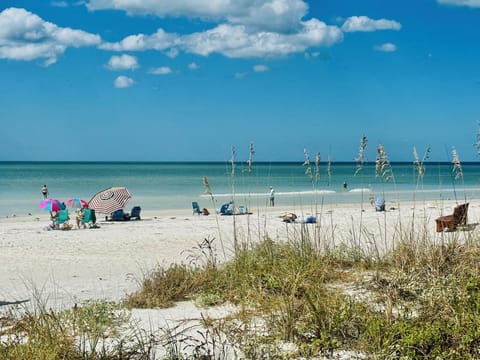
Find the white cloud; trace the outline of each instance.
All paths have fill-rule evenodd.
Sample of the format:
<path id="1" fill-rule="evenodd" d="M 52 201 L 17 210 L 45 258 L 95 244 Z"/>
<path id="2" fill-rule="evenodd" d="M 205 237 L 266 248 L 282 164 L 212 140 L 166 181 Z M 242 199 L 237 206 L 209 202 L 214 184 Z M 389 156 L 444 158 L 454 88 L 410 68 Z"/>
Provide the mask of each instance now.
<path id="1" fill-rule="evenodd" d="M 117 56 L 112 56 L 109 61 L 107 65 L 108 68 L 112 70 L 132 70 L 138 68 L 138 62 L 136 57 L 130 55 L 124 54 L 123 55 Z"/>
<path id="2" fill-rule="evenodd" d="M 199 65 L 194 62 L 193 62 L 188 65 L 188 69 L 192 70 L 193 71 L 199 69 Z"/>
<path id="3" fill-rule="evenodd" d="M 128 36 L 119 42 L 115 43 L 104 43 L 99 47 L 106 50 L 121 51 L 143 51 L 152 49 L 161 51 L 166 50 L 175 46 L 175 42 L 179 35 L 174 34 L 170 34 L 166 33 L 163 29 L 158 29 L 157 32 L 151 35 L 137 34 Z"/>
<path id="4" fill-rule="evenodd" d="M 133 85 L 135 82 L 134 80 L 126 76 L 121 75 L 123 76 L 118 76 L 114 81 L 114 86 L 117 88 L 127 88 Z"/>
<path id="5" fill-rule="evenodd" d="M 319 20 L 313 19 L 301 23 L 301 28 L 298 32 L 290 34 L 283 34 L 272 32 L 249 32 L 246 26 L 222 24 L 212 29 L 202 32 L 185 35 L 167 34 L 161 28 L 153 35 L 140 34 L 128 37 L 117 43 L 103 44 L 102 48 L 111 50 L 126 51 L 155 49 L 165 51 L 171 46 L 192 54 L 207 56 L 213 53 L 218 53 L 230 58 L 276 57 L 285 56 L 293 53 L 305 51 L 308 47 L 328 46 L 343 40 L 343 34 L 337 26 L 329 26 Z"/>
<path id="6" fill-rule="evenodd" d="M 255 73 L 256 72 L 266 72 L 270 70 L 266 65 L 262 65 L 260 64 L 258 65 L 254 65 L 253 69 Z"/>
<path id="7" fill-rule="evenodd" d="M 170 58 L 176 58 L 178 56 L 179 52 L 180 51 L 176 48 L 173 48 L 169 49 L 166 53 L 166 55 Z"/>
<path id="8" fill-rule="evenodd" d="M 99 10 L 108 9 L 123 10 L 130 14 L 151 14 L 161 17 L 184 17 L 204 19 L 235 24 L 241 24 L 264 30 L 275 31 L 289 31 L 297 27 L 300 21 L 306 14 L 308 10 L 308 4 L 303 0 L 244 0 L 240 1 L 222 0 L 158 0 L 154 1 L 128 0 L 90 0 L 87 5 L 90 10 Z"/>
<path id="9" fill-rule="evenodd" d="M 480 0 L 437 0 L 439 4 L 444 4 L 457 6 L 461 6 L 472 7 L 476 8 L 480 7 Z"/>
<path id="10" fill-rule="evenodd" d="M 376 46 L 375 45 L 375 49 L 376 51 L 387 52 L 395 52 L 397 49 L 396 45 L 395 45 L 391 43 L 384 43 L 384 44 Z"/>
<path id="11" fill-rule="evenodd" d="M 342 31 L 347 32 L 355 32 L 359 31 L 366 32 L 370 32 L 380 30 L 401 30 L 401 25 L 398 21 L 384 19 L 376 20 L 371 19 L 365 16 L 352 16 L 347 19 L 341 27 Z"/>
<path id="12" fill-rule="evenodd" d="M 220 25 L 213 29 L 200 33 L 196 33 L 185 36 L 181 39 L 182 48 L 187 52 L 205 56 L 213 53 L 219 53 L 225 56 L 233 58 L 274 57 L 286 56 L 293 53 L 302 52 L 309 47 L 324 46 L 331 45 L 342 40 L 343 36 L 342 32 L 335 26 L 328 26 L 324 23 L 314 19 L 302 23 L 303 27 L 299 32 L 292 34 L 282 34 L 270 32 L 258 32 L 250 33 L 244 26 Z"/>
<path id="13" fill-rule="evenodd" d="M 22 8 L 7 8 L 0 13 L 0 58 L 15 60 L 24 60 L 45 59 L 44 64 L 47 66 L 56 62 L 59 56 L 63 55 L 68 47 L 79 47 L 92 46 L 100 44 L 101 40 L 100 36 L 69 28 L 62 28 L 50 22 L 44 21 L 38 16 Z"/>
<path id="14" fill-rule="evenodd" d="M 157 75 L 164 75 L 171 74 L 172 72 L 172 70 L 168 67 L 157 67 L 159 68 L 154 68 L 149 71 L 149 73 Z"/>
<path id="15" fill-rule="evenodd" d="M 92 0 L 87 4 L 90 10 L 110 9 L 123 10 L 131 14 L 151 14 L 162 17 L 194 17 L 217 25 L 204 31 L 188 34 L 168 33 L 160 28 L 153 34 L 136 34 L 128 36 L 118 42 L 101 44 L 102 49 L 118 51 L 136 51 L 155 50 L 164 52 L 167 56 L 176 57 L 180 51 L 205 56 L 216 53 L 233 58 L 278 57 L 304 51 L 310 47 L 329 46 L 343 40 L 343 32 L 336 26 L 330 26 L 314 18 L 302 22 L 308 11 L 308 4 L 302 0 L 244 0 L 240 1 L 222 0 L 155 0 Z"/>

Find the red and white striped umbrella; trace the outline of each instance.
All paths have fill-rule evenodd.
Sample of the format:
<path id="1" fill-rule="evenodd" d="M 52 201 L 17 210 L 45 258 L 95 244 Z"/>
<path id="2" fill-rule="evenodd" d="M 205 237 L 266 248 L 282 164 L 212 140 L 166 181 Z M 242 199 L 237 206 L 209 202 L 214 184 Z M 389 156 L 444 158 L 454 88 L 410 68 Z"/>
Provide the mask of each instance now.
<path id="1" fill-rule="evenodd" d="M 131 195 L 126 187 L 111 187 L 101 191 L 93 196 L 88 203 L 90 209 L 94 209 L 97 213 L 106 214 L 111 214 L 117 210 L 123 209 L 131 197 Z"/>

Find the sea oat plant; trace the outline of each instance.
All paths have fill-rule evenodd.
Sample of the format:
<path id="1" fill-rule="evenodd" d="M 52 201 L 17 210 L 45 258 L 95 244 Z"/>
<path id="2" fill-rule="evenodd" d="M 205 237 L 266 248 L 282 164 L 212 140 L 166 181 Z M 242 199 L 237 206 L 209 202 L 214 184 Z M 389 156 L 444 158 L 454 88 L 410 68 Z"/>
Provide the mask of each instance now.
<path id="1" fill-rule="evenodd" d="M 366 149 L 368 140 L 366 136 L 362 135 L 360 139 L 360 143 L 358 155 L 355 159 L 357 163 L 355 173 L 354 171 L 354 176 L 356 176 L 363 170 L 366 157 Z M 360 250 L 361 244 L 361 236 L 363 233 L 363 223 L 364 201 L 364 191 L 362 185 L 361 198 L 361 203 L 359 227 L 358 232 L 353 229 L 352 233 L 353 237 L 352 241 L 356 244 L 358 250 Z M 357 241 L 355 241 L 355 237 L 358 235 Z"/>
<path id="2" fill-rule="evenodd" d="M 395 187 L 395 180 L 390 162 L 388 156 L 387 152 L 382 144 L 377 144 L 377 153 L 375 165 L 375 171 L 376 177 L 381 178 L 385 184 L 386 183 L 392 181 Z M 384 231 L 383 241 L 384 239 L 384 246 L 385 252 L 388 248 L 387 241 L 387 229 L 386 212 L 383 212 L 384 217 L 383 218 L 384 222 L 383 227 Z M 383 187 L 383 196 L 385 199 L 385 191 Z M 392 239 L 393 244 L 391 245 L 395 248 L 394 239 Z M 400 234 L 402 230 L 400 221 Z M 400 210 L 400 206 L 398 204 L 398 210 Z"/>
<path id="3" fill-rule="evenodd" d="M 321 212 L 318 208 L 318 185 L 321 177 L 320 168 L 321 157 L 320 152 L 316 152 L 315 159 L 312 170 L 312 166 L 309 153 L 307 149 L 308 148 L 304 148 L 304 154 L 305 160 L 303 164 L 305 168 L 305 173 L 310 179 L 312 184 L 312 188 L 314 193 L 314 206 L 312 212 L 316 219 Z M 319 246 L 319 230 L 321 222 L 321 218 L 317 219 L 313 236 L 314 239 L 317 243 L 317 249 Z M 303 239 L 306 235 L 306 227 L 302 225 L 302 233 L 301 231 L 303 241 L 308 239 Z M 322 199 L 322 205 L 323 203 L 323 197 Z"/>
<path id="4" fill-rule="evenodd" d="M 393 173 L 389 159 L 384 147 L 382 144 L 377 144 L 377 155 L 375 165 L 375 170 L 376 176 L 382 178 L 385 182 L 394 181 Z"/>
<path id="5" fill-rule="evenodd" d="M 216 202 L 209 183 L 208 179 L 205 175 L 202 180 L 205 190 L 205 194 L 209 196 L 212 204 L 212 206 L 215 210 L 216 206 Z M 225 260 L 226 258 L 226 254 L 225 249 L 222 238 L 221 230 L 218 217 L 218 215 L 215 211 L 215 217 L 218 233 L 218 235 L 224 258 Z"/>
<path id="6" fill-rule="evenodd" d="M 423 179 L 425 174 L 425 170 L 426 168 L 425 163 L 428 159 L 430 154 L 431 148 L 429 147 L 428 146 L 421 160 L 419 158 L 416 147 L 413 148 L 414 164 L 417 174 L 417 188 L 420 186 L 423 190 Z"/>
<path id="7" fill-rule="evenodd" d="M 252 141 L 249 145 L 249 156 L 247 162 L 247 167 L 246 171 L 249 173 L 251 173 L 253 168 L 253 161 L 255 152 L 253 143 Z"/>
<path id="8" fill-rule="evenodd" d="M 359 172 L 363 170 L 366 157 L 365 152 L 367 144 L 368 141 L 366 136 L 364 135 L 363 134 L 360 140 L 359 152 L 356 158 L 355 159 L 357 162 L 356 170 L 354 174 L 355 177 Z"/>
<path id="9" fill-rule="evenodd" d="M 231 187 L 231 202 L 234 206 L 235 208 L 235 170 L 236 164 L 235 162 L 236 152 L 235 148 L 232 144 L 231 151 L 231 157 L 230 161 L 231 167 L 230 175 Z M 236 216 L 235 211 L 234 209 L 233 220 L 233 230 L 234 250 L 235 254 L 237 253 L 238 249 L 238 239 L 236 221 Z"/>
<path id="10" fill-rule="evenodd" d="M 248 158 L 246 162 L 247 166 L 242 172 L 246 172 L 249 177 L 252 174 L 254 162 L 254 157 L 255 153 L 254 144 L 252 141 L 249 145 Z M 249 242 L 252 238 L 251 234 L 250 217 L 248 217 L 247 222 L 247 242 Z M 248 198 L 245 199 L 247 205 L 246 212 L 251 206 L 251 201 L 250 192 L 249 190 Z M 264 228 L 266 228 L 266 223 L 264 223 Z"/>
<path id="11" fill-rule="evenodd" d="M 305 148 L 304 147 L 304 152 L 305 160 L 302 165 L 303 166 L 305 167 L 305 175 L 307 175 L 311 181 L 313 190 L 315 194 L 317 193 L 318 185 L 318 184 L 320 180 L 320 168 L 321 156 L 319 152 L 318 151 L 315 155 L 315 159 L 314 164 L 312 170 L 312 164 L 310 158 L 309 151 Z"/>
<path id="12" fill-rule="evenodd" d="M 456 188 L 455 185 L 455 181 L 460 180 L 462 181 L 462 186 L 464 181 L 463 174 L 462 166 L 461 164 L 458 153 L 455 147 L 453 147 L 452 150 L 452 161 L 451 161 L 453 165 L 452 170 L 452 174 L 453 176 L 452 181 L 454 193 L 455 200 L 458 201 L 457 198 Z M 466 199 L 466 194 L 465 196 L 465 201 Z"/>
<path id="13" fill-rule="evenodd" d="M 431 148 L 428 146 L 422 158 L 420 160 L 417 150 L 414 145 L 413 150 L 414 163 L 413 161 L 417 176 L 417 182 L 416 187 L 413 193 L 413 204 L 412 223 L 412 227 L 411 236 L 412 240 L 415 230 L 415 215 L 416 205 L 415 207 L 416 201 L 416 192 L 419 187 L 423 190 L 423 180 L 425 173 L 426 167 L 425 162 L 429 157 Z M 424 203 L 424 213 L 425 211 L 425 205 Z"/>

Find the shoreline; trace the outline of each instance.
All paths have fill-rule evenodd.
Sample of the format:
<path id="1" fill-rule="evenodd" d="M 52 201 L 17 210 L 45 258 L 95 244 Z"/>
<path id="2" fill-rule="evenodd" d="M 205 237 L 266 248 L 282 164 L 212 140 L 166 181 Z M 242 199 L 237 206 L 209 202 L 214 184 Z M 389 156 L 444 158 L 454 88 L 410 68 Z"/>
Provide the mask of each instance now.
<path id="1" fill-rule="evenodd" d="M 318 205 L 317 224 L 301 224 L 300 220 L 313 213 L 312 207 L 300 205 L 250 208 L 252 215 L 220 216 L 212 213 L 208 216 L 194 215 L 191 209 L 153 210 L 142 211 L 141 219 L 122 222 L 105 222 L 101 215 L 97 216 L 99 229 L 79 229 L 46 231 L 45 227 L 50 223 L 48 211 L 39 217 L 23 216 L 0 218 L 0 257 L 4 270 L 0 276 L 0 302 L 11 302 L 29 300 L 35 292 L 44 298 L 54 307 L 68 307 L 87 299 L 121 300 L 128 294 L 139 289 L 143 276 L 151 272 L 158 266 L 168 267 L 172 263 L 191 262 L 200 255 L 195 249 L 204 239 L 213 239 L 219 261 L 228 260 L 233 252 L 233 238 L 234 226 L 240 241 L 258 242 L 268 237 L 274 241 L 288 241 L 304 231 L 320 234 L 321 245 L 333 249 L 343 244 L 350 246 L 360 246 L 366 251 L 388 251 L 399 238 L 399 224 L 408 227 L 414 218 L 422 230 L 426 227 L 433 241 L 450 234 L 435 233 L 435 218 L 452 212 L 456 201 L 439 200 L 424 202 L 386 202 L 387 212 L 377 212 L 367 200 L 362 204 L 330 204 Z M 470 201 L 468 223 L 477 223 L 480 213 L 480 205 L 475 201 Z M 279 216 L 291 211 L 299 217 L 297 223 L 287 224 Z M 368 230 L 370 238 L 356 239 L 352 231 L 361 227 Z M 464 234 L 470 234 L 478 228 Z"/>

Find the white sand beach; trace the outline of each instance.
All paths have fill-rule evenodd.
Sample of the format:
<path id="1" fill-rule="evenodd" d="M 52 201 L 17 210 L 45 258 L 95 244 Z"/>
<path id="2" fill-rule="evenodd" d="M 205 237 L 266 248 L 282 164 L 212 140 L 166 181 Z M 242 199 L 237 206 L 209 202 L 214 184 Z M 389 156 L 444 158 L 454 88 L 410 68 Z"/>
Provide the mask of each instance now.
<path id="1" fill-rule="evenodd" d="M 214 239 L 218 258 L 221 262 L 232 254 L 234 222 L 238 241 L 256 242 L 268 237 L 276 241 L 288 241 L 299 237 L 302 231 L 307 231 L 312 236 L 316 233 L 321 245 L 332 249 L 342 244 L 360 246 L 367 251 L 383 251 L 399 240 L 401 231 L 410 230 L 414 218 L 417 230 L 423 232 L 425 227 L 431 234 L 431 239 L 447 239 L 454 234 L 435 233 L 435 218 L 441 215 L 452 214 L 455 201 L 424 203 L 387 203 L 387 212 L 376 212 L 370 203 L 358 204 L 329 204 L 317 209 L 317 224 L 301 224 L 300 220 L 313 212 L 293 207 L 250 209 L 253 214 L 240 216 L 194 215 L 190 209 L 171 211 L 156 211 L 142 212 L 142 221 L 107 222 L 99 215 L 99 228 L 94 229 L 46 230 L 49 220 L 48 212 L 39 216 L 17 216 L 0 219 L 0 254 L 2 269 L 0 276 L 0 301 L 6 303 L 31 299 L 35 291 L 55 307 L 69 306 L 87 299 L 119 300 L 138 289 L 143 275 L 151 271 L 158 265 L 168 266 L 174 262 L 191 262 L 199 252 L 193 249 L 206 238 Z M 469 224 L 477 223 L 480 213 L 480 203 L 471 201 L 469 211 Z M 292 212 L 298 215 L 297 223 L 287 224 L 279 217 L 287 212 Z M 479 229 L 473 229 L 460 236 L 470 235 Z M 366 231 L 360 236 L 360 223 Z"/>
<path id="2" fill-rule="evenodd" d="M 12 304 L 18 303 L 35 305 L 39 300 L 49 308 L 59 310 L 71 307 L 86 300 L 120 300 L 140 288 L 142 277 L 160 265 L 167 267 L 173 263 L 200 261 L 198 246 L 205 238 L 214 239 L 218 262 L 226 260 L 232 255 L 235 228 L 238 241 L 253 243 L 268 238 L 274 241 L 298 241 L 305 234 L 321 248 L 335 249 L 344 246 L 361 248 L 367 256 L 381 253 L 392 248 L 405 232 L 424 234 L 428 231 L 430 241 L 441 243 L 457 239 L 461 241 L 478 236 L 476 224 L 480 215 L 480 203 L 471 200 L 468 216 L 468 231 L 436 233 L 435 220 L 438 216 L 451 214 L 457 203 L 450 200 L 425 203 L 386 203 L 386 212 L 377 212 L 371 204 L 326 204 L 315 211 L 292 207 L 268 207 L 250 210 L 253 214 L 240 216 L 194 215 L 190 209 L 170 211 L 154 211 L 142 212 L 142 219 L 122 222 L 99 221 L 96 229 L 46 230 L 50 221 L 48 213 L 38 216 L 17 216 L 0 219 L 0 256 L 2 267 L 0 278 L 0 313 L 8 312 Z M 193 302 L 183 301 L 168 309 L 131 309 L 131 320 L 141 329 L 148 332 L 162 333 L 175 328 L 177 332 L 198 336 L 197 330 L 203 318 L 223 318 L 236 310 L 229 304 L 208 308 L 198 308 Z M 295 223 L 284 223 L 281 216 L 287 213 L 294 213 L 299 217 Z M 313 213 L 317 214 L 317 224 L 304 224 L 301 220 Z M 337 358 L 346 359 L 351 358 L 351 354 L 347 352 Z M 160 345 L 156 350 L 163 355 L 166 350 Z"/>

